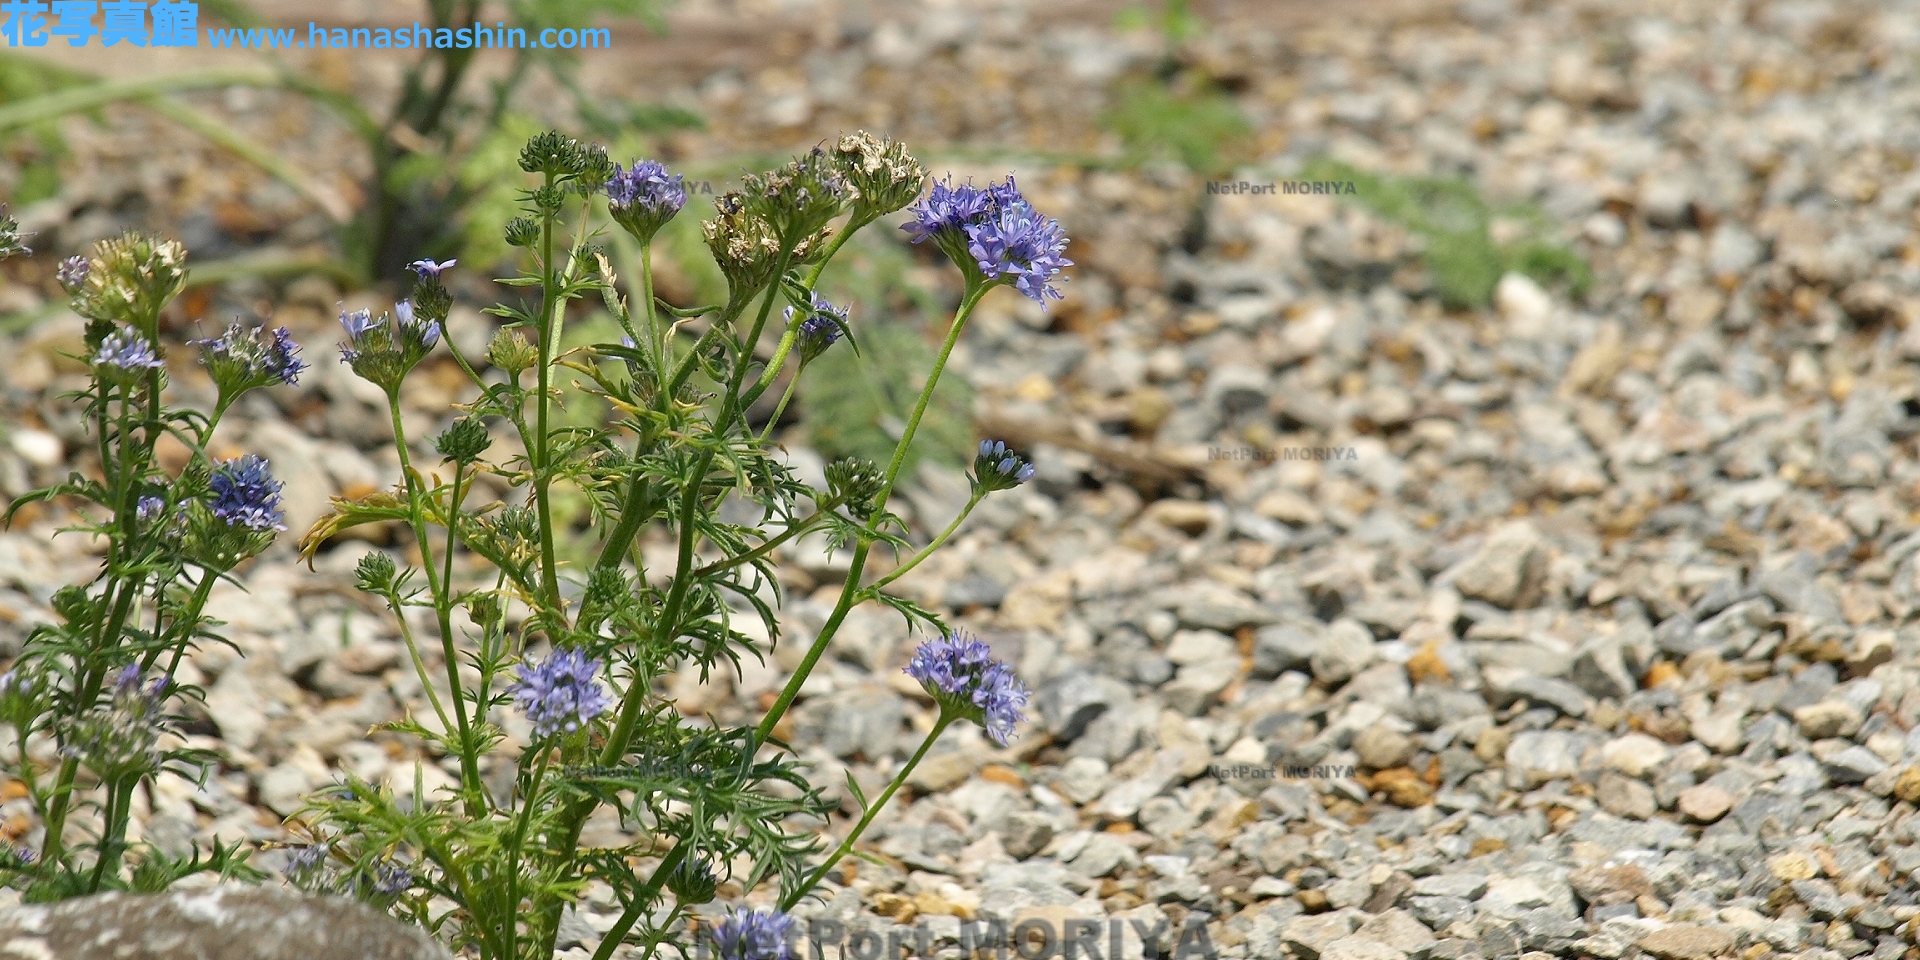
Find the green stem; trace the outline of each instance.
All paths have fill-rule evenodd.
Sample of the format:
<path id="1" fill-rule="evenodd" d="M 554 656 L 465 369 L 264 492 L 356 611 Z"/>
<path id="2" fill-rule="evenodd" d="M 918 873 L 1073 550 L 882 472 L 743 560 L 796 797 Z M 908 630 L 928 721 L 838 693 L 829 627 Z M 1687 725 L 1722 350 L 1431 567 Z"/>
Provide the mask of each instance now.
<path id="1" fill-rule="evenodd" d="M 592 960 L 607 960 L 636 922 L 641 912 L 653 903 L 666 878 L 679 866 L 691 844 L 682 842 L 677 844 L 655 868 L 646 886 L 633 897 L 628 906 L 604 937 Z"/>
<path id="2" fill-rule="evenodd" d="M 542 304 L 538 330 L 537 415 L 533 469 L 534 492 L 541 537 L 541 567 L 542 589 L 549 608 L 557 613 L 560 608 L 556 557 L 549 494 L 551 475 L 549 426 L 552 341 L 556 333 L 553 314 L 558 300 L 557 277 L 553 262 L 553 248 L 555 215 L 543 214 L 541 261 L 542 279 Z M 549 173 L 545 177 L 547 189 L 552 189 L 555 177 Z"/>
<path id="3" fill-rule="evenodd" d="M 779 906 L 781 911 L 790 911 L 848 853 L 876 816 L 888 803 L 953 719 L 944 711 L 916 751 L 873 804 L 868 807 L 852 831 L 828 858 L 800 884 L 785 894 Z"/>
<path id="4" fill-rule="evenodd" d="M 107 827 L 100 840 L 96 862 L 88 884 L 88 893 L 98 892 L 110 863 L 114 866 L 116 875 L 122 858 L 124 836 L 130 816 L 130 794 L 138 778 L 123 777 L 108 787 L 108 801 L 105 816 Z"/>
<path id="5" fill-rule="evenodd" d="M 451 614 L 455 594 L 451 582 L 454 550 L 457 544 L 456 521 L 463 498 L 463 463 L 455 461 L 452 489 L 447 517 L 443 572 L 437 583 L 432 582 L 432 571 L 428 570 L 442 646 L 444 662 L 459 729 L 464 801 L 470 816 L 478 816 L 486 803 L 468 717 L 463 700 Z M 476 700 L 473 722 L 478 723 L 485 701 Z M 426 532 L 422 523 L 421 536 Z"/>
<path id="6" fill-rule="evenodd" d="M 860 594 L 860 580 L 872 545 L 871 528 L 855 549 L 839 601 L 813 642 L 803 660 L 782 690 L 775 703 L 756 729 L 756 743 L 764 743 L 794 700 Z M 972 311 L 989 287 L 980 284 L 969 290 L 960 304 L 941 352 L 937 358 L 897 447 L 875 503 L 874 522 L 882 515 L 908 450 L 943 370 Z"/>
<path id="7" fill-rule="evenodd" d="M 390 391 L 388 395 L 390 418 L 405 485 L 409 495 L 409 520 L 435 600 L 437 611 L 441 604 L 434 562 L 420 506 L 421 492 L 417 474 L 411 466 L 409 448 L 402 422 L 397 391 Z M 464 745 L 467 737 L 467 725 L 457 677 L 457 660 L 451 654 L 451 642 L 446 629 L 442 630 L 442 639 L 449 652 L 446 665 L 449 672 L 450 694 L 455 700 L 456 724 L 450 725 L 447 713 L 433 688 L 416 640 L 406 619 L 404 607 L 398 595 L 391 593 L 386 597 L 397 620 L 423 688 L 444 730 L 458 730 Z M 466 772 L 463 762 L 463 780 Z"/>
<path id="8" fill-rule="evenodd" d="M 509 913 L 505 920 L 506 957 L 512 960 L 517 952 L 519 913 L 519 856 L 537 799 L 540 783 L 549 764 L 552 749 L 542 746 L 528 790 L 523 799 L 524 805 L 516 825 L 512 841 L 508 847 L 508 865 L 507 869 L 508 887 L 506 902 Z"/>
<path id="9" fill-rule="evenodd" d="M 778 425 L 787 407 L 795 394 L 800 375 L 804 370 L 804 362 L 800 369 L 789 383 L 766 426 L 760 439 L 763 444 L 767 442 Z"/>
<path id="10" fill-rule="evenodd" d="M 946 543 L 985 496 L 983 492 L 975 492 L 966 506 L 938 536 L 906 563 L 866 588 L 865 593 L 869 596 L 877 595 L 882 588 L 911 571 Z"/>
<path id="11" fill-rule="evenodd" d="M 906 459 L 907 453 L 931 400 L 936 385 L 974 308 L 991 286 L 979 285 L 969 290 L 962 299 L 942 348 L 929 374 L 889 465 L 880 494 L 876 497 L 876 513 L 884 508 Z"/>
<path id="12" fill-rule="evenodd" d="M 702 577 L 764 557 L 783 544 L 815 527 L 826 516 L 825 509 L 832 509 L 829 505 L 821 511 L 790 525 L 787 530 L 750 551 L 737 556 L 720 560 L 694 571 L 694 577 Z"/>
<path id="13" fill-rule="evenodd" d="M 202 610 L 218 577 L 209 570 L 202 568 L 202 578 L 189 602 L 185 615 L 176 619 L 172 625 L 179 635 L 165 674 L 170 679 L 175 675 L 186 648 L 196 632 Z M 155 649 L 143 665 L 143 672 L 151 667 L 158 657 L 160 651 Z"/>
<path id="14" fill-rule="evenodd" d="M 637 472 L 629 481 L 628 494 L 623 503 L 619 522 L 604 545 L 595 565 L 597 569 L 606 569 L 618 566 L 640 529 L 652 515 L 652 511 L 646 507 L 650 486 L 643 475 Z"/>

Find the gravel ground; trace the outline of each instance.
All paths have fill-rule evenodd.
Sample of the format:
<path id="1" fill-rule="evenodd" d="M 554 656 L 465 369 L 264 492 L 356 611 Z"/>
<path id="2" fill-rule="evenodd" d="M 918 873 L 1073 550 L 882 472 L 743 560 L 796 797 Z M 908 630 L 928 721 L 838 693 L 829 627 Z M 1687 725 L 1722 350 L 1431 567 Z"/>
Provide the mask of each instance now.
<path id="1" fill-rule="evenodd" d="M 989 501 L 947 551 L 899 583 L 985 638 L 1037 688 L 1035 720 L 1003 751 L 969 728 L 951 730 L 869 837 L 878 861 L 839 872 L 812 914 L 858 923 L 926 923 L 946 937 L 966 918 L 1168 922 L 1157 944 L 1128 933 L 1122 956 L 1166 949 L 1196 919 L 1221 956 L 1326 960 L 1487 957 L 1914 957 L 1920 797 L 1920 520 L 1920 247 L 1914 246 L 1920 4 L 1623 2 L 1517 5 L 1478 1 L 1379 19 L 1324 17 L 1283 32 L 1254 20 L 1195 43 L 1188 54 L 1228 81 L 1258 128 L 1264 160 L 1235 179 L 1281 181 L 1324 154 L 1376 170 L 1470 176 L 1491 196 L 1537 200 L 1598 274 L 1582 300 L 1510 275 L 1487 311 L 1443 311 L 1407 232 L 1328 196 L 1211 195 L 1182 171 L 1096 172 L 1017 163 L 1023 187 L 1075 237 L 1069 300 L 1044 314 L 1005 294 L 984 307 L 955 364 L 976 385 L 981 423 L 1036 445 L 1037 481 Z M 668 86 L 715 121 L 675 146 L 688 157 L 872 124 L 918 144 L 1107 149 L 1095 122 L 1103 84 L 1152 60 L 1154 44 L 1014 1 L 986 7 L 926 2 L 821 10 L 797 68 L 689 73 Z M 274 840 L 302 795 L 344 769 L 410 789 L 449 781 L 446 762 L 365 730 L 420 699 L 390 625 L 349 590 L 364 543 L 343 543 L 306 572 L 281 547 L 214 604 L 245 656 L 209 649 L 185 669 L 212 692 L 201 737 L 228 761 L 203 790 L 166 777 L 135 815 L 135 831 L 166 847 L 213 836 Z M 139 176 L 89 181 L 31 216 L 61 253 L 138 217 L 171 217 L 189 241 L 301 243 L 323 226 L 278 187 L 212 171 L 199 148 L 76 128 L 81 161 L 109 165 L 143 150 Z M 370 492 L 398 478 L 373 401 L 321 345 L 338 292 L 304 280 L 271 307 L 312 345 L 304 384 L 248 408 L 232 445 L 267 455 L 288 482 L 289 526 L 303 528 L 334 494 Z M 792 739 L 832 791 L 848 770 L 870 793 L 896 770 L 934 715 L 900 672 L 914 642 L 891 613 L 853 615 L 792 716 Z M 0 454 L 0 490 L 12 494 L 87 463 L 64 360 L 78 327 L 57 321 L 19 339 L 0 362 L 12 431 Z M 761 669 L 704 687 L 689 673 L 668 684 L 684 712 L 742 720 L 777 688 L 830 606 L 835 562 L 806 547 L 788 556 L 788 638 Z M 58 585 L 90 576 L 98 557 L 42 512 L 0 535 L 0 639 L 16 645 Z M 928 468 L 906 498 L 918 525 L 939 527 L 966 494 L 959 475 Z M 406 398 L 423 437 L 457 394 L 456 379 L 431 376 Z M 615 916 L 601 890 L 563 928 L 582 957 Z M 228 104 L 244 121 L 271 124 L 270 101 Z M 454 337 L 485 338 L 481 317 L 456 313 Z M 16 284 L 10 308 L 40 296 Z"/>

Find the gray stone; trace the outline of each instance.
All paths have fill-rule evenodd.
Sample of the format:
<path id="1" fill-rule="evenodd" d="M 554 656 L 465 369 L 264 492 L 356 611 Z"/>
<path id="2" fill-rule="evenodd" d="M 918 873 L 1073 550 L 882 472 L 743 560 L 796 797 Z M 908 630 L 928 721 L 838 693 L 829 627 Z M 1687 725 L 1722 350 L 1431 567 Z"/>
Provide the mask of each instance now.
<path id="1" fill-rule="evenodd" d="M 1775 705 L 1776 709 L 1791 714 L 1799 709 L 1822 701 L 1837 683 L 1837 669 L 1830 663 L 1822 662 L 1809 665 L 1792 678 L 1791 683 Z"/>
<path id="2" fill-rule="evenodd" d="M 1620 643 L 1612 638 L 1594 638 L 1576 650 L 1568 675 L 1569 680 L 1593 698 L 1623 700 L 1638 688 L 1626 667 Z"/>
<path id="3" fill-rule="evenodd" d="M 1242 364 L 1230 364 L 1217 367 L 1209 375 L 1202 392 L 1207 404 L 1217 408 L 1221 414 L 1231 417 L 1242 412 L 1266 405 L 1269 387 L 1269 376 L 1260 368 Z"/>
<path id="4" fill-rule="evenodd" d="M 1413 756 L 1414 745 L 1409 737 L 1383 722 L 1374 724 L 1361 732 L 1354 738 L 1353 746 L 1363 766 L 1377 770 L 1402 766 Z"/>
<path id="5" fill-rule="evenodd" d="M 1352 910 L 1337 910 L 1332 912 L 1298 917 L 1286 924 L 1283 933 L 1283 940 L 1298 954 L 1313 960 L 1320 957 L 1326 948 L 1335 941 L 1351 935 L 1360 922 Z"/>
<path id="6" fill-rule="evenodd" d="M 1540 536 L 1530 523 L 1521 521 L 1504 525 L 1493 532 L 1475 555 L 1460 568 L 1454 580 L 1455 589 L 1464 597 L 1480 600 L 1510 609 L 1523 604 L 1537 582 L 1544 574 L 1546 551 Z"/>
<path id="7" fill-rule="evenodd" d="M 449 954 L 424 931 L 396 921 L 345 897 L 315 897 L 284 887 L 219 886 L 207 889 L 145 896 L 120 893 L 99 894 L 46 905 L 20 906 L 0 913 L 0 956 L 52 960 L 192 960 L 450 960 Z M 103 954 L 102 944 L 114 945 Z"/>
<path id="8" fill-rule="evenodd" d="M 1358 621 L 1343 618 L 1334 622 L 1324 634 L 1319 648 L 1310 659 L 1311 668 L 1316 679 L 1331 684 L 1344 683 L 1372 663 L 1376 656 L 1373 635 Z"/>
<path id="9" fill-rule="evenodd" d="M 1112 694 L 1100 677 L 1083 670 L 1073 670 L 1047 681 L 1034 696 L 1034 704 L 1057 744 L 1065 745 L 1080 737 L 1094 720 L 1108 709 L 1112 702 Z"/>
<path id="10" fill-rule="evenodd" d="M 1350 936 L 1329 942 L 1319 953 L 1320 960 L 1407 960 L 1406 952 L 1374 940 L 1357 936 Z"/>
<path id="11" fill-rule="evenodd" d="M 1257 679 L 1270 679 L 1285 671 L 1309 669 L 1312 657 L 1320 649 L 1321 635 L 1293 623 L 1281 623 L 1260 628 L 1255 634 L 1252 674 Z"/>
<path id="12" fill-rule="evenodd" d="M 1432 928 L 1443 930 L 1454 922 L 1469 919 L 1473 914 L 1473 904 L 1468 900 L 1447 896 L 1416 896 L 1408 898 L 1408 910 L 1418 921 Z"/>
<path id="13" fill-rule="evenodd" d="M 867 685 L 833 695 L 831 705 L 825 715 L 824 746 L 834 756 L 844 760 L 858 755 L 874 760 L 891 755 L 899 742 L 905 718 L 902 702 L 898 694 L 883 686 Z"/>
<path id="14" fill-rule="evenodd" d="M 1593 705 L 1592 698 L 1579 687 L 1566 681 L 1529 674 L 1507 677 L 1497 685 L 1497 691 L 1508 705 L 1522 698 L 1534 703 L 1547 705 L 1564 715 L 1577 718 L 1584 717 Z M 1487 678 L 1490 686 L 1495 685 L 1494 669 L 1487 670 Z"/>
<path id="15" fill-rule="evenodd" d="M 1008 854 L 1018 859 L 1026 859 L 1036 854 L 1055 837 L 1055 828 L 1052 817 L 1044 813 L 1032 812 L 1022 812 L 1007 815 L 1002 845 Z"/>
<path id="16" fill-rule="evenodd" d="M 1519 772 L 1530 784 L 1537 785 L 1557 779 L 1571 778 L 1579 773 L 1579 742 L 1574 736 L 1562 731 L 1525 731 L 1514 736 L 1506 751 L 1505 758 L 1508 767 Z"/>
<path id="17" fill-rule="evenodd" d="M 1433 943 L 1435 938 L 1430 929 L 1405 910 L 1389 909 L 1379 913 L 1356 930 L 1355 936 L 1372 940 L 1409 954 L 1416 952 Z"/>
<path id="18" fill-rule="evenodd" d="M 1413 894 L 1418 897 L 1450 897 L 1468 901 L 1478 900 L 1488 890 L 1488 879 L 1485 875 L 1458 873 L 1454 874 L 1439 874 L 1415 879 Z"/>
<path id="19" fill-rule="evenodd" d="M 1173 680 L 1160 688 L 1160 695 L 1170 708 L 1190 716 L 1202 714 L 1222 692 L 1240 676 L 1242 665 L 1238 657 L 1198 663 L 1180 667 Z"/>
<path id="20" fill-rule="evenodd" d="M 1052 788 L 1077 804 L 1086 804 L 1098 798 L 1111 784 L 1108 764 L 1098 757 L 1081 756 L 1071 758 L 1059 768 L 1052 784 Z"/>
<path id="21" fill-rule="evenodd" d="M 1859 708 L 1843 700 L 1824 700 L 1793 711 L 1793 717 L 1801 733 L 1811 740 L 1850 736 L 1859 730 L 1864 718 Z"/>
<path id="22" fill-rule="evenodd" d="M 1823 763 L 1823 768 L 1829 777 L 1840 783 L 1860 783 L 1888 769 L 1887 762 L 1863 746 L 1851 746 L 1828 758 Z"/>
<path id="23" fill-rule="evenodd" d="M 997 608 L 1004 600 L 1008 592 L 1007 587 L 987 577 L 974 572 L 945 585 L 942 590 L 940 599 L 942 604 L 956 610 L 976 606 Z"/>
<path id="24" fill-rule="evenodd" d="M 1652 788 L 1639 780 L 1609 770 L 1602 773 L 1597 783 L 1596 798 L 1602 809 L 1614 816 L 1635 820 L 1645 820 L 1653 816 L 1658 808 L 1657 799 Z"/>
<path id="25" fill-rule="evenodd" d="M 1106 876 L 1125 863 L 1137 862 L 1137 854 L 1115 835 L 1103 832 L 1094 834 L 1080 851 L 1067 865 L 1073 872 L 1095 879 Z"/>
<path id="26" fill-rule="evenodd" d="M 1709 271 L 1716 276 L 1740 275 L 1760 261 L 1764 255 L 1764 249 L 1760 241 L 1737 223 L 1730 221 L 1717 225 L 1708 246 L 1707 263 Z"/>

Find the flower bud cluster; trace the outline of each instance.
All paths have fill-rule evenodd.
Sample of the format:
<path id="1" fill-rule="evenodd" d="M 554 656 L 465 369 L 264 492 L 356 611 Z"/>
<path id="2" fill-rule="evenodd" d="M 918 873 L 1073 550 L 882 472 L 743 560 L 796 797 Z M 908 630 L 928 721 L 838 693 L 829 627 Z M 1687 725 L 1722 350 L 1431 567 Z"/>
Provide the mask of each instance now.
<path id="1" fill-rule="evenodd" d="M 821 355 L 847 332 L 850 307 L 837 307 L 816 291 L 811 294 L 811 301 L 806 316 L 800 323 L 796 333 L 796 338 L 802 364 L 807 363 Z M 790 306 L 785 309 L 785 319 L 791 324 L 797 312 L 795 307 Z"/>
<path id="2" fill-rule="evenodd" d="M 191 341 L 203 348 L 202 358 L 223 398 L 230 399 L 254 388 L 271 385 L 294 385 L 307 365 L 298 357 L 299 349 L 285 326 L 275 329 L 263 340 L 264 326 L 246 327 L 236 320 L 220 337 Z"/>
<path id="3" fill-rule="evenodd" d="M 186 249 L 176 241 L 153 239 L 132 232 L 96 243 L 86 270 L 63 265 L 64 279 L 76 280 L 68 288 L 73 297 L 73 309 L 87 319 L 106 321 L 119 320 L 131 323 L 151 340 L 156 336 L 159 312 L 181 289 L 186 280 Z"/>
<path id="4" fill-rule="evenodd" d="M 615 166 L 613 176 L 603 185 L 613 219 L 643 245 L 651 241 L 657 231 L 682 210 L 687 199 L 683 176 L 669 173 L 663 164 L 653 160 L 641 161 L 636 160 L 628 170 Z"/>
<path id="5" fill-rule="evenodd" d="M 341 345 L 341 361 L 350 365 L 355 373 L 391 393 L 397 390 L 403 377 L 428 354 L 439 340 L 447 302 L 430 295 L 424 299 L 441 310 L 438 317 L 423 313 L 412 300 L 397 302 L 392 315 L 382 314 L 377 320 L 368 309 L 341 312 L 339 320 L 348 337 Z M 437 272 L 430 275 L 416 264 L 422 278 L 422 285 L 440 289 Z"/>
<path id="6" fill-rule="evenodd" d="M 164 676 L 142 686 L 140 666 L 129 663 L 117 676 L 109 705 L 60 725 L 61 754 L 76 759 L 107 781 L 153 772 L 158 766 L 158 745 L 164 722 L 162 708 L 171 686 Z"/>
<path id="7" fill-rule="evenodd" d="M 876 463 L 864 458 L 846 457 L 828 464 L 825 470 L 830 495 L 842 502 L 848 514 L 862 521 L 870 520 L 875 509 L 875 502 L 884 484 L 884 478 Z"/>
<path id="8" fill-rule="evenodd" d="M 867 222 L 906 207 L 918 197 L 927 175 L 926 169 L 897 142 L 876 137 L 863 130 L 841 138 L 830 151 L 834 161 L 856 194 L 852 207 L 854 223 Z"/>

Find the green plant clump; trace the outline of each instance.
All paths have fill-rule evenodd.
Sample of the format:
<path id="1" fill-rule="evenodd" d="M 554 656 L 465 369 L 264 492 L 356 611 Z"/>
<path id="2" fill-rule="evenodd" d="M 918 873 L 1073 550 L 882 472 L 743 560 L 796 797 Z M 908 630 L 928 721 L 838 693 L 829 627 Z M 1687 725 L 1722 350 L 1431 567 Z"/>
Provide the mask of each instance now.
<path id="1" fill-rule="evenodd" d="M 1593 280 L 1592 268 L 1577 253 L 1549 239 L 1550 223 L 1537 207 L 1526 203 L 1494 207 L 1466 179 L 1378 175 L 1335 160 L 1321 159 L 1310 163 L 1300 176 L 1305 180 L 1354 182 L 1356 189 L 1355 201 L 1379 215 L 1405 226 L 1425 242 L 1424 260 L 1440 298 L 1451 308 L 1475 308 L 1487 305 L 1501 276 L 1517 271 L 1543 283 L 1565 282 L 1575 296 L 1585 295 Z M 1497 217 L 1520 224 L 1525 230 L 1518 240 L 1497 243 L 1490 228 Z"/>

